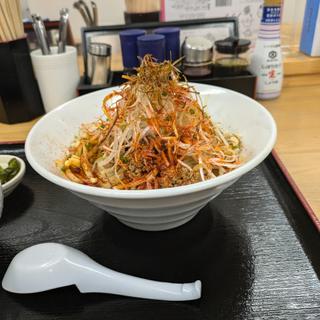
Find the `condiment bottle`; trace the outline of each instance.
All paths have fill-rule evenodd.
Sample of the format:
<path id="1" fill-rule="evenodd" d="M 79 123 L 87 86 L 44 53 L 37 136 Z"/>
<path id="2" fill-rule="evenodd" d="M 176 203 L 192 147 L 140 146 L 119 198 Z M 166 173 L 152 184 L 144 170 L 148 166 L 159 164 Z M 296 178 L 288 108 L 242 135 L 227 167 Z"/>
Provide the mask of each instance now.
<path id="1" fill-rule="evenodd" d="M 137 57 L 138 56 L 137 39 L 138 37 L 146 34 L 146 31 L 143 29 L 126 29 L 128 30 L 124 30 L 119 33 L 120 38 L 122 55 L 123 65 L 125 70 L 130 70 L 138 66 L 139 65 L 139 61 Z"/>
<path id="2" fill-rule="evenodd" d="M 214 70 L 215 75 L 224 77 L 225 76 L 234 76 L 242 74 L 247 71 L 247 68 L 249 64 L 248 59 L 248 53 L 249 47 L 251 43 L 250 40 L 242 39 L 235 37 L 228 37 L 227 39 L 221 40 L 215 42 L 216 50 L 216 57 L 215 61 Z"/>
<path id="3" fill-rule="evenodd" d="M 148 35 L 144 35 L 137 38 L 138 50 L 138 56 L 142 58 L 147 54 L 151 54 L 157 61 L 158 62 L 163 62 L 165 59 L 165 36 L 164 36 L 160 34 L 146 34 Z"/>
<path id="4" fill-rule="evenodd" d="M 163 28 L 158 28 L 154 30 L 155 35 L 156 34 L 160 34 L 164 36 L 165 36 L 165 42 L 166 60 L 170 60 L 173 61 L 177 60 L 180 56 L 180 28 L 176 27 L 161 27 Z"/>
<path id="5" fill-rule="evenodd" d="M 186 76 L 193 77 L 202 77 L 210 75 L 212 71 L 213 45 L 211 41 L 203 37 L 197 36 L 190 36 L 185 39 L 182 48 L 184 58 L 183 67 L 183 72 Z"/>
<path id="6" fill-rule="evenodd" d="M 272 99 L 279 96 L 282 88 L 283 76 L 283 70 L 282 55 L 280 43 L 280 28 L 281 8 L 282 0 L 265 0 L 263 10 L 263 12 L 260 29 L 256 45 L 251 60 L 250 71 L 256 74 L 257 76 L 256 98 L 261 99 Z"/>
<path id="7" fill-rule="evenodd" d="M 91 85 L 99 85 L 106 84 L 109 78 L 111 66 L 111 46 L 107 44 L 101 43 L 92 43 L 89 45 L 88 58 L 88 75 Z"/>

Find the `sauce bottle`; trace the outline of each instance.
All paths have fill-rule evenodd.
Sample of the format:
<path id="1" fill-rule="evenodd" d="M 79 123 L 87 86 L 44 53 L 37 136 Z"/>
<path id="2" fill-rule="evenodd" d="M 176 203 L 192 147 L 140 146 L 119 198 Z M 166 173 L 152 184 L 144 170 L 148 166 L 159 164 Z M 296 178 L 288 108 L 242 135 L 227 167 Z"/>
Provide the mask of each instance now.
<path id="1" fill-rule="evenodd" d="M 257 79 L 256 98 L 261 99 L 272 99 L 278 97 L 281 93 L 283 78 L 283 70 L 282 55 L 280 43 L 280 30 L 281 10 L 282 0 L 265 0 L 264 3 L 262 18 L 256 46 L 252 55 L 249 70 L 257 75 Z"/>
<path id="2" fill-rule="evenodd" d="M 248 63 L 247 55 L 249 48 L 250 44 L 250 40 L 242 39 L 235 37 L 229 37 L 223 40 L 219 40 L 215 42 L 216 50 L 216 57 L 215 61 L 214 70 L 215 75 L 223 77 L 228 76 L 235 76 L 243 74 L 247 71 L 248 66 L 249 62 Z"/>

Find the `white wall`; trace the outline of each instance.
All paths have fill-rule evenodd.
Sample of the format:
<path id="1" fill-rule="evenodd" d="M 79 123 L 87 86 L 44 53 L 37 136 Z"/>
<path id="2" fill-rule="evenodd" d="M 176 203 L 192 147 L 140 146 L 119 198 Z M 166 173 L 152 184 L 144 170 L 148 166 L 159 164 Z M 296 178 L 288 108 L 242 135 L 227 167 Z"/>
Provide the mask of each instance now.
<path id="1" fill-rule="evenodd" d="M 29 6 L 31 13 L 37 13 L 44 17 L 47 17 L 51 19 L 59 19 L 59 9 L 63 7 L 68 7 L 70 10 L 70 20 L 74 36 L 76 41 L 80 41 L 80 28 L 85 25 L 78 11 L 72 7 L 75 0 L 22 0 L 23 1 L 28 1 Z M 99 9 L 99 24 L 103 25 L 120 24 L 124 23 L 124 18 L 123 14 L 125 6 L 124 4 L 124 0 L 95 0 Z M 304 11 L 306 0 L 284 0 L 283 23 L 301 23 L 303 19 Z M 90 1 L 85 0 L 89 5 Z"/>
<path id="2" fill-rule="evenodd" d="M 306 0 L 284 0 L 284 6 L 282 20 L 283 23 L 287 23 L 291 24 L 296 23 L 302 23 L 304 15 L 305 6 L 306 4 Z"/>
<path id="3" fill-rule="evenodd" d="M 70 21 L 72 28 L 73 34 L 76 41 L 79 41 L 81 36 L 80 33 L 80 28 L 85 26 L 82 18 L 80 14 L 77 10 L 73 8 L 73 4 L 76 0 L 28 0 L 28 2 L 31 13 L 38 13 L 43 17 L 47 17 L 53 20 L 59 19 L 59 11 L 62 7 L 66 7 L 70 9 Z M 124 23 L 124 0 L 95 0 L 98 6 L 99 10 L 99 25 L 105 25 L 120 24 Z M 86 0 L 86 4 L 90 4 L 90 0 Z"/>

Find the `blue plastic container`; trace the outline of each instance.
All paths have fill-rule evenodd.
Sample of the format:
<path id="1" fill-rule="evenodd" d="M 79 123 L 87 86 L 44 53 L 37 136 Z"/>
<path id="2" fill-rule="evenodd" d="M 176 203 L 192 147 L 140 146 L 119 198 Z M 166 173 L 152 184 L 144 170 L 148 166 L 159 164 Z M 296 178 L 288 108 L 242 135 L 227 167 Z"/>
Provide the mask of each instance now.
<path id="1" fill-rule="evenodd" d="M 122 55 L 123 65 L 125 69 L 131 69 L 137 67 L 139 64 L 138 57 L 137 59 L 138 54 L 137 43 L 137 38 L 146 34 L 146 31 L 142 29 L 126 29 L 128 30 L 121 31 L 119 34 L 120 38 Z"/>
<path id="2" fill-rule="evenodd" d="M 166 59 L 174 61 L 180 58 L 180 28 L 176 27 L 165 27 L 161 28 L 158 28 L 154 30 L 155 35 L 156 34 L 160 34 L 165 36 L 165 38 L 166 46 L 165 44 Z"/>
<path id="3" fill-rule="evenodd" d="M 138 37 L 137 42 L 138 40 L 138 56 L 142 58 L 147 54 L 151 54 L 158 62 L 163 62 L 165 59 L 165 36 L 158 34 L 149 34 Z"/>

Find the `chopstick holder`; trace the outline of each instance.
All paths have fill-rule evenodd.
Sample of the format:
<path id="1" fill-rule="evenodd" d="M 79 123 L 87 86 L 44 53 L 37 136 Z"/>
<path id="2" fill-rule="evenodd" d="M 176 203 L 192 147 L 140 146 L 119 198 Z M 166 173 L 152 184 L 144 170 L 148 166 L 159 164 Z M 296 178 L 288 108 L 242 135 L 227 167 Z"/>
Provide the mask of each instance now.
<path id="1" fill-rule="evenodd" d="M 0 43 L 0 122 L 11 124 L 28 121 L 44 114 L 44 110 L 42 101 L 37 82 L 34 75 L 28 46 L 26 38 L 22 38 L 20 39 L 8 42 Z"/>

